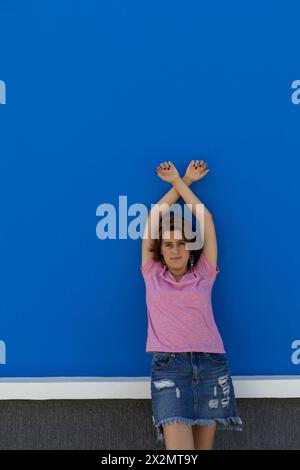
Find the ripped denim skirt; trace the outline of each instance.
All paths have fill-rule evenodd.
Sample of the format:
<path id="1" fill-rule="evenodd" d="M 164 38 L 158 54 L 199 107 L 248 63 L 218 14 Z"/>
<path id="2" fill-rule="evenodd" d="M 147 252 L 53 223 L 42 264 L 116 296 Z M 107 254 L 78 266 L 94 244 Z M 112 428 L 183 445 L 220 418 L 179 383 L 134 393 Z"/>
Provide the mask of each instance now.
<path id="1" fill-rule="evenodd" d="M 151 365 L 151 387 L 152 409 L 152 420 L 157 432 L 157 441 L 163 441 L 163 424 L 172 423 L 183 423 L 193 425 L 211 425 L 216 421 L 221 429 L 235 430 L 242 431 L 244 426 L 238 414 L 231 374 L 228 364 L 226 353 L 194 352 L 154 352 Z"/>

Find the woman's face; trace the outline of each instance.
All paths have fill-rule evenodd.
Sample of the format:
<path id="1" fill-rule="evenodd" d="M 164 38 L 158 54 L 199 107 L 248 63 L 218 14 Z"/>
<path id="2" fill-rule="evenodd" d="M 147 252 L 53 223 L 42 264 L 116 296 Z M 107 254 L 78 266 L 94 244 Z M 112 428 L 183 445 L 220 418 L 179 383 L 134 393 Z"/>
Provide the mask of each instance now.
<path id="1" fill-rule="evenodd" d="M 182 234 L 179 230 L 175 230 L 170 232 L 171 238 L 163 238 L 161 245 L 161 252 L 164 258 L 166 264 L 169 269 L 178 270 L 186 269 L 189 257 L 189 251 L 186 247 L 186 241 L 182 238 Z"/>

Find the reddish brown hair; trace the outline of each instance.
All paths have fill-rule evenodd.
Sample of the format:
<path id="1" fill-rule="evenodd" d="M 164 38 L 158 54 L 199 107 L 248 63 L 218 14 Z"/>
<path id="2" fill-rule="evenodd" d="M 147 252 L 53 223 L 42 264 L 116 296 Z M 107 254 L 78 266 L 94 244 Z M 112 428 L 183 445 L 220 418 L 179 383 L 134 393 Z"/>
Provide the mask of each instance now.
<path id="1" fill-rule="evenodd" d="M 153 252 L 153 257 L 154 259 L 162 262 L 163 258 L 161 251 L 161 246 L 163 239 L 162 237 L 163 231 L 162 215 L 160 213 L 159 221 L 158 238 L 152 240 L 152 245 L 149 251 Z M 182 237 L 185 241 L 190 243 L 195 242 L 196 236 L 190 239 L 185 236 L 185 232 L 184 228 L 187 223 L 184 217 L 181 217 L 182 229 Z M 178 229 L 178 223 L 177 225 L 173 212 L 170 215 L 170 225 L 168 226 L 171 233 L 172 232 Z M 194 265 L 196 264 L 202 252 L 202 248 L 199 250 L 190 250 L 190 254 L 193 254 L 194 258 Z M 188 267 L 190 267 L 190 261 L 188 261 Z M 178 219 L 178 217 L 175 218 Z"/>

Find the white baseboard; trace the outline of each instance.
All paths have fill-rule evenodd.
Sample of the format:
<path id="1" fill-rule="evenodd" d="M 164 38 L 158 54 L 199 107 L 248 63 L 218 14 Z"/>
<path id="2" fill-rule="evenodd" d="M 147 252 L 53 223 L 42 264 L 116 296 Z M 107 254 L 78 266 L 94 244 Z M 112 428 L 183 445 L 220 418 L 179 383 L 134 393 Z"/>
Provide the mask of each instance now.
<path id="1" fill-rule="evenodd" d="M 150 377 L 22 377 L 12 378 L 8 377 L 6 378 L 0 378 L 0 400 L 25 399 L 35 400 L 54 399 L 151 399 L 150 381 Z M 236 398 L 300 398 L 300 376 L 285 376 L 232 376 L 235 394 Z"/>

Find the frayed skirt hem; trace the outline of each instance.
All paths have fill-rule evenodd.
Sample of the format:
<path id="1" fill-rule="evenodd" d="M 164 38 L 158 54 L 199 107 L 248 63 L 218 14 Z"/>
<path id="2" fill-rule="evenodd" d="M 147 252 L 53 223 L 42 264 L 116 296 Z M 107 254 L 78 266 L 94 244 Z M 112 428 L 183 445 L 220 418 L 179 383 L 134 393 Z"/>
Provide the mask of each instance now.
<path id="1" fill-rule="evenodd" d="M 228 430 L 243 431 L 243 423 L 240 417 L 238 416 L 223 418 L 201 419 L 195 419 L 187 418 L 179 416 L 169 417 L 159 421 L 159 422 L 155 423 L 154 415 L 152 416 L 152 420 L 157 432 L 157 442 L 163 442 L 164 439 L 163 434 L 163 429 L 162 425 L 170 423 L 181 423 L 193 425 L 205 425 L 212 426 L 214 422 L 220 423 L 222 425 L 220 429 Z"/>

